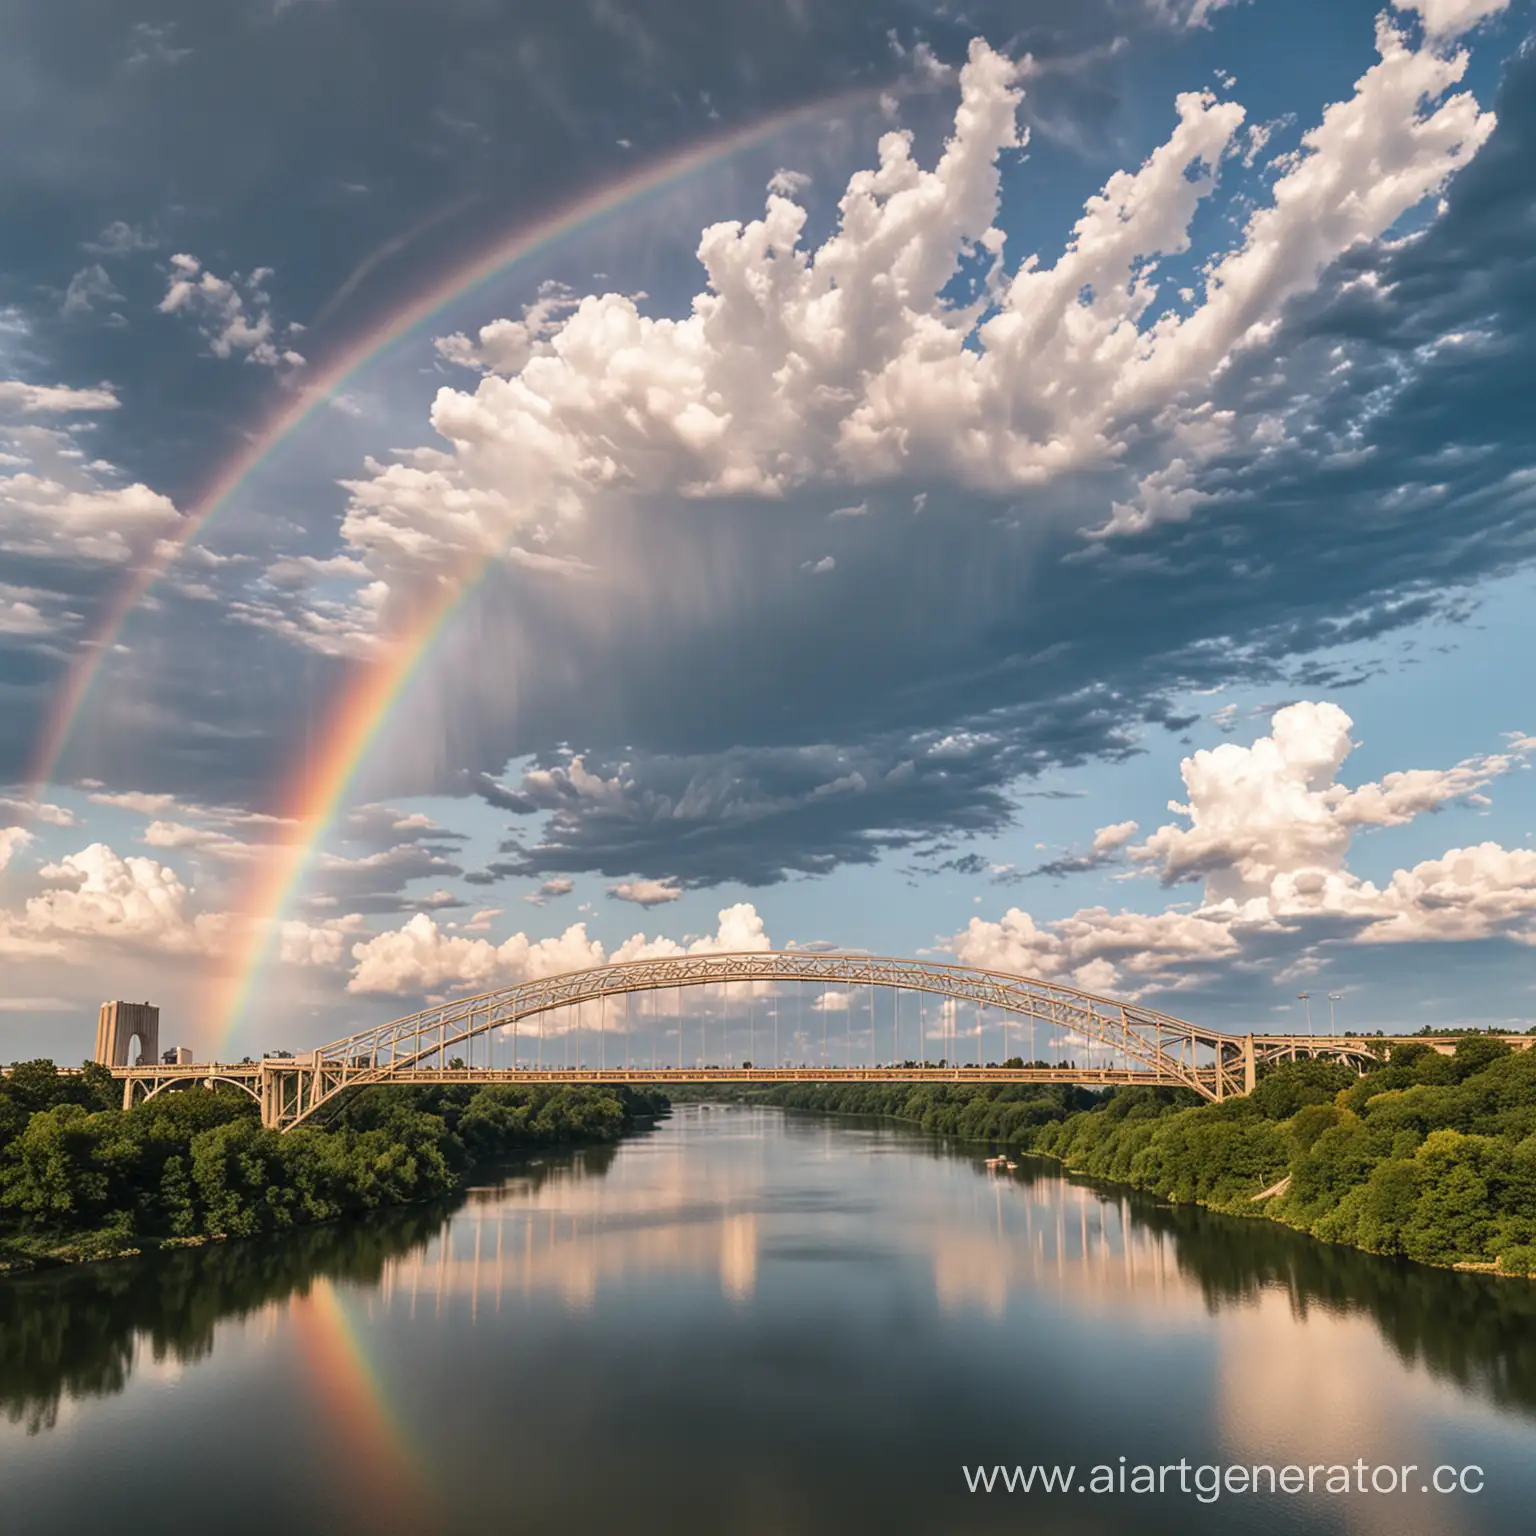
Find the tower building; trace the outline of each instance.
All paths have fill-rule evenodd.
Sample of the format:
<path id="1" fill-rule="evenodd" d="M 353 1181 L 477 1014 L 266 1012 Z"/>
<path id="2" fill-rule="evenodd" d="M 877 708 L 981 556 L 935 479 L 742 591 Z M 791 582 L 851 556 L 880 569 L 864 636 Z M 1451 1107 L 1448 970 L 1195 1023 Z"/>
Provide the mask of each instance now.
<path id="1" fill-rule="evenodd" d="M 107 1066 L 124 1066 L 134 1064 L 130 1054 L 130 1043 L 136 1039 L 138 1046 L 137 1058 L 150 1065 L 159 1061 L 158 1033 L 159 1008 L 147 1002 L 137 1003 L 111 1000 L 102 1004 L 99 1011 L 94 1061 Z"/>

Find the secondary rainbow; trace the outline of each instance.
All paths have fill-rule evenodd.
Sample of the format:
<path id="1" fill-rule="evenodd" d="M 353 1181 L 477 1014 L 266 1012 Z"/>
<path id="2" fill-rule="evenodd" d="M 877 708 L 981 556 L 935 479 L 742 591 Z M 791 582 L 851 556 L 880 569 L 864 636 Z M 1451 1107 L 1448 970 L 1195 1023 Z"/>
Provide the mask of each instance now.
<path id="1" fill-rule="evenodd" d="M 628 205 L 785 132 L 875 97 L 873 89 L 859 88 L 773 115 L 747 127 L 712 136 L 585 194 L 518 228 L 454 269 L 385 320 L 325 360 L 268 419 L 247 445 L 222 465 L 172 535 L 156 544 L 154 555 L 124 580 L 81 646 L 55 698 L 31 753 L 27 798 L 35 799 L 51 778 L 100 673 L 102 662 L 114 647 L 126 621 L 162 575 L 279 446 L 379 354 L 427 326 L 441 310 L 548 247 Z"/>

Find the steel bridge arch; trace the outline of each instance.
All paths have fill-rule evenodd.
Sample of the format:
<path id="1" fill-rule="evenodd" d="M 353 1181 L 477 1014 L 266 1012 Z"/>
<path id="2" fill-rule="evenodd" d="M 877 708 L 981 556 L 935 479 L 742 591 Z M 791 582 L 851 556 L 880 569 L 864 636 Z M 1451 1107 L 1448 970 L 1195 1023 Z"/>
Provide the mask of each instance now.
<path id="1" fill-rule="evenodd" d="M 185 1080 L 172 1076 L 161 1078 L 125 1078 L 128 1090 L 123 1109 L 131 1108 L 134 1103 L 147 1102 L 167 1090 L 186 1086 Z M 247 1075 L 236 1075 L 215 1070 L 200 1071 L 196 1080 L 210 1084 L 221 1083 L 232 1086 L 247 1094 L 259 1104 L 263 1101 L 261 1092 Z"/>
<path id="2" fill-rule="evenodd" d="M 1185 1086 L 1210 1101 L 1252 1090 L 1255 1068 L 1254 1038 L 1204 1028 L 1149 1008 L 1054 983 L 987 969 L 882 957 L 806 952 L 759 951 L 679 956 L 604 965 L 525 982 L 452 1001 L 334 1041 L 318 1049 L 303 1066 L 264 1073 L 263 1115 L 268 1124 L 297 1125 L 346 1088 L 387 1082 L 433 1058 L 446 1067 L 448 1051 L 479 1036 L 551 1011 L 622 995 L 724 984 L 816 983 L 843 986 L 879 986 L 965 1001 L 1056 1027 L 1124 1055 L 1170 1086 Z"/>

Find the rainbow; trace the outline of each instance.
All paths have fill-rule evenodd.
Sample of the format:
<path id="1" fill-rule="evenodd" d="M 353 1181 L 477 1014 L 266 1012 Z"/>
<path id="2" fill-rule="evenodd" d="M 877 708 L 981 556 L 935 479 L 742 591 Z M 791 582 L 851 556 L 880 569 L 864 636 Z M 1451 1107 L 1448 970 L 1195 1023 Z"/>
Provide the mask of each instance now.
<path id="1" fill-rule="evenodd" d="M 489 555 L 480 561 L 476 571 L 459 582 L 443 581 L 427 604 L 418 610 L 403 637 L 392 642 L 379 658 L 364 664 L 332 713 L 329 728 L 318 752 L 295 777 L 279 804 L 283 821 L 296 825 L 297 836 L 270 846 L 242 906 L 242 920 L 237 939 L 237 966 L 222 975 L 211 1010 L 219 1025 L 219 1053 L 227 1047 L 244 1014 L 279 933 L 279 919 L 297 891 L 313 852 L 338 812 L 349 785 L 393 707 L 466 591 L 490 563 Z"/>
<path id="2" fill-rule="evenodd" d="M 330 714 L 324 739 L 278 800 L 278 814 L 296 830 L 293 838 L 272 846 L 241 904 L 241 922 L 235 937 L 235 965 L 217 978 L 212 1008 L 222 1052 L 243 1019 L 280 931 L 280 919 L 302 881 L 314 849 L 324 837 L 374 739 L 460 601 L 493 562 L 487 553 L 454 581 L 443 581 L 376 658 L 359 668 Z M 787 130 L 872 98 L 872 92 L 861 88 L 791 111 L 689 149 L 545 218 L 440 283 L 327 373 L 325 389 L 335 389 L 368 360 L 475 287 L 620 208 Z M 276 445 L 278 435 L 255 444 L 221 480 L 221 499 L 226 497 Z M 280 428 L 283 436 L 304 418 L 290 409 Z"/>
<path id="3" fill-rule="evenodd" d="M 419 1531 L 429 1525 L 424 1519 L 434 1501 L 430 1476 L 406 1431 L 391 1412 L 385 1387 L 368 1361 L 355 1328 L 329 1278 L 317 1278 L 307 1296 L 289 1308 L 305 1360 L 314 1372 L 318 1395 L 343 1443 L 333 1464 L 354 1469 L 356 1486 L 349 1493 L 367 1498 L 375 1530 Z"/>
<path id="4" fill-rule="evenodd" d="M 553 209 L 455 268 L 377 326 L 328 358 L 298 386 L 239 451 L 222 465 L 169 538 L 123 582 L 82 643 L 34 743 L 24 798 L 36 802 L 49 782 L 125 624 L 158 580 L 283 443 L 382 353 L 426 329 L 441 311 L 538 254 L 633 204 L 786 132 L 876 99 L 874 88 L 861 87 L 772 115 L 752 125 L 709 137 Z M 380 658 L 363 666 L 341 702 L 315 764 L 308 764 L 280 801 L 284 818 L 297 824 L 298 838 L 273 846 L 243 904 L 236 970 L 222 979 L 228 989 L 218 1008 L 221 1045 L 228 1042 L 265 963 L 281 915 L 304 873 L 311 851 L 325 834 L 361 761 L 397 698 L 483 563 L 467 581 L 445 583 Z"/>
<path id="5" fill-rule="evenodd" d="M 123 582 L 85 638 L 37 736 L 27 777 L 27 799 L 34 799 L 49 782 L 123 626 L 153 586 L 273 452 L 380 353 L 420 332 L 446 307 L 506 273 L 508 269 L 634 203 L 789 130 L 875 98 L 874 88 L 863 87 L 769 116 L 749 126 L 714 135 L 571 200 L 505 236 L 446 275 L 383 322 L 337 352 L 305 379 L 238 452 L 222 465 L 171 535 Z"/>

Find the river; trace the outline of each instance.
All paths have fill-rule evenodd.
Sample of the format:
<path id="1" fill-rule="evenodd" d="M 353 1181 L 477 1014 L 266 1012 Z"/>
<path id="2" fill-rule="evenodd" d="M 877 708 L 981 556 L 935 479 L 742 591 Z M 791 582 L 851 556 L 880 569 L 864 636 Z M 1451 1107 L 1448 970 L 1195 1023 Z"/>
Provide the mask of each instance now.
<path id="1" fill-rule="evenodd" d="M 266 1243 L 236 1243 L 0 1283 L 0 1531 L 37 1536 L 79 1532 L 448 1533 L 661 1533 L 1278 1532 L 1511 1536 L 1536 1529 L 1536 1287 L 1377 1261 L 1261 1223 L 1232 1221 L 1073 1181 L 1043 1162 L 992 1175 L 977 1153 L 898 1127 L 739 1107 L 688 1105 L 623 1146 L 548 1156 L 501 1170 L 449 1209 L 414 1209 Z M 1164 1493 L 968 1492 L 964 1467 L 1071 1466 L 1074 1486 L 1103 1466 L 1114 1483 L 1125 1466 L 1163 1466 Z M 1234 1490 L 1254 1467 L 1357 1466 L 1370 1478 L 1412 1463 L 1407 1492 L 1299 1492 Z M 1434 1468 L 1456 1488 L 1421 1493 Z"/>

